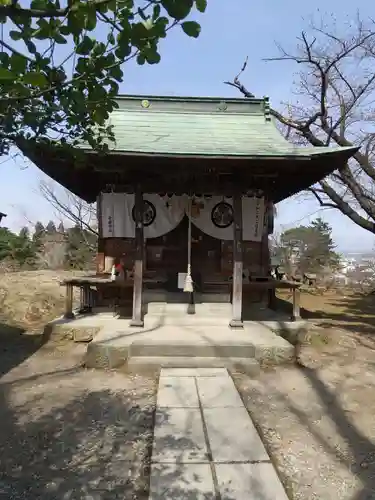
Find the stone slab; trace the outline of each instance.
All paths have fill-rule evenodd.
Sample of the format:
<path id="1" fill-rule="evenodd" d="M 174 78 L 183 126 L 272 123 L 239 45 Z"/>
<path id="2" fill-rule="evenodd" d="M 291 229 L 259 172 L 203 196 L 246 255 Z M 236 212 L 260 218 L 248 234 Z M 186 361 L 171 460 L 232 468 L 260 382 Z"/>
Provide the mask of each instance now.
<path id="1" fill-rule="evenodd" d="M 206 444 L 200 410 L 188 408 L 164 408 L 156 410 L 152 459 L 152 463 L 179 463 L 208 462 L 208 452 Z"/>
<path id="2" fill-rule="evenodd" d="M 269 460 L 268 454 L 246 409 L 242 406 L 237 408 L 233 407 L 229 408 L 203 408 L 203 412 L 210 446 L 212 453 L 214 463 L 266 461 Z"/>
<path id="3" fill-rule="evenodd" d="M 208 407 L 214 408 L 216 407 L 220 408 L 225 407 L 242 407 L 243 403 L 235 386 L 233 380 L 229 377 L 218 377 L 214 378 L 206 377 L 201 377 L 197 379 L 198 393 L 203 408 Z"/>
<path id="4" fill-rule="evenodd" d="M 151 468 L 150 489 L 149 500 L 215 500 L 216 497 L 211 472 L 210 464 L 152 464 Z"/>
<path id="5" fill-rule="evenodd" d="M 201 369 L 228 369 L 229 371 L 245 373 L 249 376 L 254 377 L 259 375 L 260 371 L 260 362 L 253 358 L 209 357 L 201 357 L 197 356 L 191 357 L 172 356 L 174 357 L 160 356 L 135 356 L 130 356 L 125 360 L 127 364 L 127 371 L 142 372 L 158 371 L 162 369 Z"/>
<path id="6" fill-rule="evenodd" d="M 270 463 L 256 463 L 252 464 L 219 464 L 215 465 L 216 475 L 221 496 L 221 500 L 232 500 L 236 499 L 241 500 L 289 500 L 271 462 Z"/>
<path id="7" fill-rule="evenodd" d="M 169 376 L 178 377 L 219 377 L 217 376 L 229 377 L 227 369 L 223 368 L 162 368 L 160 372 L 160 377 L 171 377 Z"/>
<path id="8" fill-rule="evenodd" d="M 199 403 L 195 380 L 194 378 L 164 377 L 160 379 L 157 398 L 157 408 L 199 408 Z"/>

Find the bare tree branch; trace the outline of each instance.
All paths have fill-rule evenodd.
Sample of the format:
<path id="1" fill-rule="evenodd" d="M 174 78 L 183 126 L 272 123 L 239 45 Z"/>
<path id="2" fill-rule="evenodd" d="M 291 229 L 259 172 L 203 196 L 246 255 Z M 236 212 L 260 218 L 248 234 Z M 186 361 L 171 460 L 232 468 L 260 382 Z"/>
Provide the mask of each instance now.
<path id="1" fill-rule="evenodd" d="M 299 77 L 299 82 L 295 89 L 298 100 L 297 104 L 287 103 L 287 114 L 271 108 L 271 113 L 282 127 L 287 138 L 297 143 L 315 146 L 360 146 L 360 149 L 346 167 L 322 182 L 317 186 L 313 186 L 307 191 L 316 199 L 320 206 L 338 209 L 359 226 L 375 234 L 375 44 L 375 22 L 371 19 L 365 22 L 358 17 L 356 24 L 349 29 L 346 26 L 342 33 L 337 33 L 334 27 L 312 25 L 309 35 L 304 31 L 299 39 L 296 52 L 292 54 L 279 47 L 280 56 L 267 60 L 272 61 L 293 61 L 302 67 Z M 243 85 L 240 79 L 247 66 L 247 59 L 239 73 L 232 82 L 224 82 L 236 88 L 246 97 L 253 97 L 251 91 Z"/>
<path id="2" fill-rule="evenodd" d="M 98 237 L 96 215 L 96 207 L 87 203 L 64 188 L 58 193 L 52 184 L 44 181 L 40 183 L 40 192 L 43 197 L 56 211 L 63 219 L 71 221 L 73 224 L 81 229 L 83 237 L 86 230 L 88 231 Z"/>

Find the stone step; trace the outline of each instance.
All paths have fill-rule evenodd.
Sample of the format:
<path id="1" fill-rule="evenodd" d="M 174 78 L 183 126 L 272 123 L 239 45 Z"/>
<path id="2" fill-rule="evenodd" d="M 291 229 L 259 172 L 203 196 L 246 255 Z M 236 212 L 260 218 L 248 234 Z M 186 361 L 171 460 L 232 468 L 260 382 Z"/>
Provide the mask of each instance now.
<path id="1" fill-rule="evenodd" d="M 179 357 L 183 358 L 188 357 L 199 357 L 240 358 L 255 358 L 255 347 L 251 344 L 242 345 L 237 343 L 232 343 L 218 344 L 214 345 L 208 342 L 204 343 L 174 342 L 148 341 L 139 341 L 135 340 L 129 347 L 129 357 L 135 356 L 136 357 Z"/>
<path id="2" fill-rule="evenodd" d="M 152 302 L 146 305 L 147 315 L 150 316 L 158 315 L 179 316 L 183 316 L 187 315 L 188 308 L 188 304 L 182 303 Z M 195 315 L 188 315 L 191 316 L 211 316 L 216 317 L 218 316 L 227 318 L 231 318 L 232 309 L 232 305 L 227 303 L 206 303 L 201 303 L 195 304 Z"/>
<path id="3" fill-rule="evenodd" d="M 144 328 L 149 331 L 164 326 L 173 326 L 177 328 L 190 327 L 212 327 L 210 326 L 224 327 L 229 329 L 230 317 L 212 316 L 196 315 L 198 314 L 188 315 L 190 314 L 182 315 L 151 315 L 146 314 L 144 317 Z"/>
<path id="4" fill-rule="evenodd" d="M 260 369 L 260 363 L 253 358 L 233 357 L 193 357 L 171 356 L 132 356 L 128 359 L 127 368 L 131 371 L 149 371 L 158 370 L 162 368 L 225 368 L 231 371 L 238 371 L 243 372 L 251 376 L 258 376 Z"/>

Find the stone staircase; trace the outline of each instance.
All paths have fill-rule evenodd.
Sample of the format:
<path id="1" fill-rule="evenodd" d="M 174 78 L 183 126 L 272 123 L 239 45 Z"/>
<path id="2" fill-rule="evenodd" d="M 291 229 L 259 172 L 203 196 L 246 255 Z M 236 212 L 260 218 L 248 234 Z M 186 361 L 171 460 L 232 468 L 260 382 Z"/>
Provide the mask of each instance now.
<path id="1" fill-rule="evenodd" d="M 192 306 L 186 303 L 151 302 L 145 306 L 145 314 L 144 316 L 145 328 L 158 325 L 193 326 L 209 325 L 212 326 L 228 326 L 231 319 L 232 307 L 230 303 L 197 303 Z"/>
<path id="2" fill-rule="evenodd" d="M 197 303 L 191 308 L 190 304 L 159 302 L 152 302 L 147 305 L 144 321 L 145 330 L 167 327 L 173 327 L 181 330 L 175 338 L 162 339 L 157 337 L 147 342 L 135 342 L 130 345 L 127 364 L 129 369 L 138 369 L 168 367 L 189 367 L 232 368 L 236 367 L 255 374 L 259 368 L 259 364 L 255 359 L 255 350 L 253 345 L 239 345 L 235 342 L 230 342 L 226 339 L 221 339 L 220 344 L 210 338 L 204 338 L 204 331 L 214 332 L 223 327 L 227 333 L 233 307 L 228 303 Z M 197 330 L 201 332 L 197 336 Z M 181 335 L 185 330 L 185 334 Z"/>
<path id="3" fill-rule="evenodd" d="M 88 346 L 86 365 L 90 367 L 100 367 L 113 368 L 124 365 L 131 371 L 157 370 L 163 367 L 179 367 L 194 368 L 198 367 L 221 368 L 244 372 L 255 376 L 259 371 L 261 362 L 275 364 L 289 362 L 294 359 L 294 349 L 292 345 L 265 326 L 256 322 L 247 322 L 243 330 L 233 330 L 229 328 L 232 310 L 229 303 L 201 303 L 195 305 L 195 314 L 188 314 L 188 304 L 160 302 L 154 302 L 147 305 L 144 318 L 144 328 L 130 328 L 125 320 L 119 320 L 117 329 L 112 322 L 110 327 L 104 327 Z"/>

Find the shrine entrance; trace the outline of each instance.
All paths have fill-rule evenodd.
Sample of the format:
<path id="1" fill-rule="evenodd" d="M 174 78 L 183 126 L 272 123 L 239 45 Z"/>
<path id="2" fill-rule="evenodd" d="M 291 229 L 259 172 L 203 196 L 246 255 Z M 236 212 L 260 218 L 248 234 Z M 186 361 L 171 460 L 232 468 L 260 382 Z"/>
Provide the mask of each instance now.
<path id="1" fill-rule="evenodd" d="M 167 277 L 167 287 L 169 291 L 182 292 L 178 285 L 178 273 L 187 273 L 188 255 L 188 227 L 189 221 L 186 215 L 176 228 L 162 237 L 147 240 L 147 259 L 146 270 L 155 272 L 165 270 Z M 204 283 L 219 279 L 221 271 L 221 253 L 222 241 L 218 239 L 206 234 L 193 224 L 191 225 L 191 262 L 192 276 L 194 284 L 194 291 L 202 292 L 204 288 Z"/>

